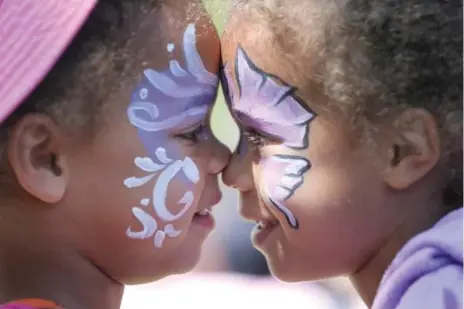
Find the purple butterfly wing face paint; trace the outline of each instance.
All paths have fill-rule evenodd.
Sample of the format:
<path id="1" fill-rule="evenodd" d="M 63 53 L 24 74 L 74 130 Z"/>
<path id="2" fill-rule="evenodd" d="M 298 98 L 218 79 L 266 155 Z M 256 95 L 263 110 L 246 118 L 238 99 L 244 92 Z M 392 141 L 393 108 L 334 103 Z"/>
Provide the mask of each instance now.
<path id="1" fill-rule="evenodd" d="M 263 72 L 256 67 L 248 57 L 243 49 L 239 48 L 237 52 L 235 67 L 239 91 L 239 99 L 233 100 L 232 105 L 238 119 L 245 125 L 279 138 L 286 146 L 299 149 L 307 148 L 308 144 L 307 140 L 308 125 L 315 115 L 308 108 L 304 107 L 303 103 L 299 102 L 294 95 L 295 88 L 288 86 L 283 83 L 280 85 L 275 82 L 271 76 Z"/>
<path id="2" fill-rule="evenodd" d="M 134 239 L 144 239 L 153 237 L 155 247 L 161 248 L 166 237 L 178 237 L 182 231 L 176 229 L 172 223 L 183 216 L 194 203 L 194 187 L 200 180 L 200 171 L 192 159 L 183 155 L 178 142 L 169 136 L 175 129 L 180 130 L 188 128 L 205 120 L 214 101 L 216 95 L 218 83 L 218 76 L 206 70 L 196 47 L 196 34 L 194 24 L 190 24 L 184 32 L 183 47 L 186 66 L 184 69 L 176 60 L 169 61 L 169 68 L 163 71 L 148 69 L 143 72 L 143 78 L 132 94 L 130 103 L 127 110 L 128 121 L 136 128 L 140 139 L 149 157 L 135 157 L 134 164 L 148 175 L 141 177 L 129 177 L 124 180 L 124 185 L 129 188 L 139 187 L 145 185 L 158 176 L 153 188 L 152 196 L 141 198 L 141 207 L 132 207 L 132 214 L 136 217 L 143 227 L 141 231 L 134 231 L 130 226 L 126 232 L 127 236 Z M 168 188 L 173 181 L 180 182 L 185 190 L 184 194 L 176 203 L 183 206 L 180 211 L 173 212 L 168 208 L 167 201 Z M 144 209 L 151 203 L 154 211 L 162 222 L 158 222 L 155 218 Z M 176 47 L 172 44 L 168 44 L 167 48 L 169 53 Z M 164 227 L 160 228 L 163 221 Z"/>
<path id="3" fill-rule="evenodd" d="M 308 147 L 308 127 L 310 122 L 316 115 L 300 100 L 295 95 L 295 88 L 287 85 L 278 78 L 262 71 L 252 62 L 243 49 L 239 47 L 236 54 L 235 63 L 235 69 L 237 80 L 238 93 L 236 93 L 232 78 L 228 75 L 227 66 L 223 70 L 223 83 L 227 84 L 230 107 L 235 117 L 242 127 L 258 131 L 280 140 L 284 146 L 294 149 L 304 149 Z M 286 205 L 288 200 L 303 183 L 305 174 L 310 168 L 310 162 L 305 158 L 300 156 L 276 154 L 260 160 L 264 192 L 271 204 L 284 215 L 291 228 L 295 229 L 299 228 L 298 220 Z M 239 145 L 239 153 L 246 143 L 242 139 Z"/>
<path id="4" fill-rule="evenodd" d="M 277 207 L 285 216 L 290 226 L 296 230 L 299 226 L 298 221 L 288 208 L 285 205 L 285 201 L 291 197 L 294 193 L 303 183 L 303 174 L 310 169 L 310 162 L 304 158 L 298 156 L 280 155 L 275 155 L 265 159 L 261 162 L 263 173 L 262 178 L 264 182 L 263 186 L 266 194 L 269 198 L 273 205 Z"/>

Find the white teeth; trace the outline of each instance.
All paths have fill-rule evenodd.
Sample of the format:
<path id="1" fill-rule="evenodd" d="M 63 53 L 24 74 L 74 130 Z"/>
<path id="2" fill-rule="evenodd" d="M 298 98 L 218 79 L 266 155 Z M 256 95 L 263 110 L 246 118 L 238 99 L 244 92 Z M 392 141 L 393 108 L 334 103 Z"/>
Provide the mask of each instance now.
<path id="1" fill-rule="evenodd" d="M 211 214 L 211 211 L 209 209 L 206 209 L 196 212 L 196 215 L 201 216 L 207 216 Z"/>
<path id="2" fill-rule="evenodd" d="M 267 221 L 257 221 L 257 225 L 258 229 L 262 229 L 271 228 L 277 224 L 275 222 Z"/>

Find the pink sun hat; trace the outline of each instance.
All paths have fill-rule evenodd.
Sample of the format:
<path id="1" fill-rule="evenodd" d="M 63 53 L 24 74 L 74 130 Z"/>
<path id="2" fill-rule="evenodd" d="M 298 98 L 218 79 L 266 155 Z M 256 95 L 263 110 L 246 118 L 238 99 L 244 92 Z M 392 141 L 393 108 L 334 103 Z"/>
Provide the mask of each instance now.
<path id="1" fill-rule="evenodd" d="M 40 83 L 52 68 L 88 17 L 98 0 L 0 0 L 0 123 L 4 121 Z"/>

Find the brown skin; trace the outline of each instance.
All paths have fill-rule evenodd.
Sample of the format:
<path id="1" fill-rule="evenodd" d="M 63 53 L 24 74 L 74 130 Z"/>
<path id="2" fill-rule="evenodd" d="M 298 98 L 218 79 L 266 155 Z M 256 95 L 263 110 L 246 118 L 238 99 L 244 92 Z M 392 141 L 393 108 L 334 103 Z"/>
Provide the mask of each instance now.
<path id="1" fill-rule="evenodd" d="M 316 87 L 297 87 L 306 83 L 292 75 L 292 63 L 287 65 L 284 55 L 280 55 L 273 46 L 268 30 L 258 29 L 242 20 L 230 21 L 222 40 L 222 54 L 224 63 L 234 64 L 237 46 L 241 46 L 255 64 L 263 71 L 277 76 L 289 84 L 296 86 L 300 96 L 318 116 L 309 125 L 309 148 L 296 151 L 274 141 L 253 150 L 251 143 L 246 157 L 240 157 L 235 151 L 223 176 L 224 183 L 241 191 L 241 215 L 250 221 L 277 220 L 278 225 L 263 243 L 255 245 L 266 257 L 273 275 L 283 281 L 306 281 L 344 275 L 349 276 L 361 296 L 368 306 L 372 304 L 381 277 L 395 255 L 407 241 L 439 220 L 446 212 L 437 189 L 441 183 L 440 143 L 435 120 L 431 114 L 421 109 L 409 109 L 388 119 L 379 126 L 373 142 L 359 142 L 353 131 L 339 115 L 326 111 L 327 101 Z M 300 222 L 299 230 L 291 229 L 281 212 L 267 202 L 262 186 L 260 159 L 277 154 L 297 155 L 310 160 L 312 167 L 304 176 L 304 183 L 285 204 Z M 234 66 L 229 64 L 230 74 L 235 77 Z"/>
<path id="2" fill-rule="evenodd" d="M 69 309 L 87 308 L 112 309 L 119 307 L 124 284 L 141 283 L 157 280 L 171 274 L 183 273 L 192 269 L 198 262 L 202 244 L 209 231 L 191 222 L 194 212 L 216 204 L 221 198 L 217 177 L 228 161 L 230 151 L 213 136 L 196 144 L 174 137 L 176 133 L 188 132 L 196 128 L 186 128 L 181 132 L 173 132 L 169 138 L 178 142 L 181 155 L 188 156 L 198 165 L 202 180 L 194 190 L 196 199 L 193 206 L 185 216 L 173 222 L 174 227 L 184 232 L 178 238 L 168 238 L 161 249 L 154 249 L 152 238 L 145 240 L 130 239 L 124 234 L 128 227 L 140 228 L 138 221 L 132 216 L 131 208 L 152 191 L 152 186 L 129 190 L 123 186 L 123 179 L 132 176 L 142 176 L 134 164 L 134 157 L 147 155 L 134 127 L 127 120 L 126 111 L 132 91 L 138 83 L 138 79 L 124 79 L 120 76 L 108 76 L 114 78 L 119 91 L 112 96 L 103 111 L 105 123 L 94 138 L 77 138 L 58 126 L 47 116 L 34 114 L 24 117 L 13 127 L 8 144 L 8 155 L 11 172 L 18 181 L 8 194 L 15 197 L 3 200 L 0 210 L 0 303 L 20 298 L 39 297 L 54 300 Z M 199 20 L 190 20 L 188 10 L 204 11 L 202 4 L 176 0 L 173 6 L 164 6 L 156 17 L 146 15 L 128 47 L 130 73 L 126 76 L 140 76 L 143 68 L 162 70 L 167 67 L 166 43 L 172 42 L 180 47 L 183 33 L 188 23 L 195 22 L 197 31 L 197 47 L 207 70 L 218 73 L 220 57 L 218 36 L 206 12 Z M 179 199 L 185 191 L 181 186 L 173 184 L 168 193 L 168 205 Z M 183 62 L 182 49 L 177 47 L 176 58 Z M 161 25 L 163 37 L 158 37 Z"/>

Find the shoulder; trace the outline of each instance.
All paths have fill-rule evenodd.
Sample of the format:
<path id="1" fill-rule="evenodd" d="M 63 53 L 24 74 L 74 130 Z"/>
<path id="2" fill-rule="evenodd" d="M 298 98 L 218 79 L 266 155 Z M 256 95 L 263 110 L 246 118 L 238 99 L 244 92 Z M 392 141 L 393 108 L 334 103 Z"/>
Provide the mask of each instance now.
<path id="1" fill-rule="evenodd" d="M 463 279 L 462 268 L 456 265 L 450 264 L 419 278 L 410 286 L 407 289 L 400 299 L 398 305 L 393 309 L 407 309 L 411 308 L 436 309 L 458 309 L 463 308 Z"/>
<path id="2" fill-rule="evenodd" d="M 463 215 L 462 208 L 452 212 L 439 221 L 435 226 L 411 239 L 399 252 L 385 273 L 375 299 L 373 309 L 407 309 L 411 308 L 436 309 L 453 309 L 462 308 L 463 286 Z"/>

